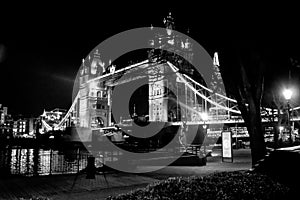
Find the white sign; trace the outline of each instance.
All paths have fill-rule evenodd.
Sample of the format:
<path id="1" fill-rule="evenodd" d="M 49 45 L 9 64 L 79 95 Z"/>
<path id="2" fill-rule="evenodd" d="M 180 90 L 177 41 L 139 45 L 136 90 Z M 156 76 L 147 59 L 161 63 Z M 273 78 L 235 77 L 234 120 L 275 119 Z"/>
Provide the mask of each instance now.
<path id="1" fill-rule="evenodd" d="M 225 158 L 232 158 L 232 139 L 231 132 L 229 131 L 226 131 L 222 132 L 222 157 Z"/>

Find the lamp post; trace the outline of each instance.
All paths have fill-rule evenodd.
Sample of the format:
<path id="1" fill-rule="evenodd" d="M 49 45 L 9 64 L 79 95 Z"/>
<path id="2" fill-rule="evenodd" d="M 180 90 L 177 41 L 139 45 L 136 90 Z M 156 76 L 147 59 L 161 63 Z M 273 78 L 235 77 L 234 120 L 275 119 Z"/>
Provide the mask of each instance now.
<path id="1" fill-rule="evenodd" d="M 283 95 L 285 99 L 287 102 L 287 119 L 288 123 L 289 137 L 290 142 L 292 142 L 292 134 L 290 120 L 290 105 L 289 101 L 292 97 L 293 93 L 291 89 L 284 89 L 283 91 Z"/>
<path id="2" fill-rule="evenodd" d="M 237 138 L 238 133 L 237 126 L 237 121 L 235 124 L 235 129 L 236 143 L 235 141 L 236 145 L 236 149 L 238 149 L 238 136 Z"/>
<path id="3" fill-rule="evenodd" d="M 201 117 L 203 121 L 204 136 L 205 136 L 203 141 L 204 145 L 204 153 L 206 156 L 206 143 L 204 142 L 205 140 L 205 138 L 207 134 L 207 127 L 206 122 L 208 119 L 208 114 L 204 112 L 202 114 L 201 112 Z"/>

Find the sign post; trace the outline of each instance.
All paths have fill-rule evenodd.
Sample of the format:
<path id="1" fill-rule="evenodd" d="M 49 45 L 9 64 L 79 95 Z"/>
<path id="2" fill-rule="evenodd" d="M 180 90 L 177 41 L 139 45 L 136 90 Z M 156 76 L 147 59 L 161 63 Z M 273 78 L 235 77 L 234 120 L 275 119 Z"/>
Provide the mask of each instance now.
<path id="1" fill-rule="evenodd" d="M 231 162 L 233 162 L 233 158 L 232 143 L 232 132 L 230 131 L 223 131 L 222 134 L 222 162 L 224 162 L 224 159 L 231 159 Z"/>

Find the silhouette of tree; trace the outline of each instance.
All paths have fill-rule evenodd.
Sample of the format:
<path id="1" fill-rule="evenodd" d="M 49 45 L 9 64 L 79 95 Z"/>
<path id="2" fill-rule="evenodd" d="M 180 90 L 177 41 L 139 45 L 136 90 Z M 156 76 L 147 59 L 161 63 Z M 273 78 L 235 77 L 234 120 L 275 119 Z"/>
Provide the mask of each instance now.
<path id="1" fill-rule="evenodd" d="M 261 105 L 264 88 L 264 80 L 267 67 L 265 50 L 258 44 L 252 41 L 241 41 L 237 42 L 234 42 L 229 45 L 226 45 L 222 57 L 223 62 L 224 60 L 224 64 L 220 71 L 224 74 L 223 79 L 226 87 L 234 96 L 238 103 L 238 106 L 247 127 L 249 134 L 252 159 L 252 164 L 254 165 L 265 156 L 266 150 L 264 139 L 264 133 L 262 129 L 261 116 Z"/>

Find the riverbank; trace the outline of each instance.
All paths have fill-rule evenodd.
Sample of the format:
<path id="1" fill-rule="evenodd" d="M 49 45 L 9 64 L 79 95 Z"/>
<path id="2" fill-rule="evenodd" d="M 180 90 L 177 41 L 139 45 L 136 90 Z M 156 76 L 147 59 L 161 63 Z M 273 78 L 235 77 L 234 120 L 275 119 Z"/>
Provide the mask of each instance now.
<path id="1" fill-rule="evenodd" d="M 175 176 L 188 176 L 193 175 L 204 176 L 215 172 L 244 170 L 251 169 L 251 162 L 250 149 L 242 149 L 238 150 L 234 150 L 234 158 L 233 163 L 222 162 L 220 155 L 220 150 L 213 151 L 213 157 L 209 157 L 206 166 L 169 166 L 156 171 L 155 166 L 139 166 L 140 170 L 151 167 L 154 171 L 150 173 L 140 174 L 116 173 L 106 174 L 108 185 L 107 185 L 103 176 L 98 174 L 95 179 L 85 179 L 85 175 L 80 175 L 76 181 L 73 189 L 71 189 L 76 175 L 69 175 L 30 177 L 19 177 L 0 179 L 0 186 L 1 190 L 0 195 L 0 199 L 10 199 L 29 198 L 35 196 L 41 196 L 48 197 L 54 200 L 59 199 L 104 199 L 108 196 L 128 192 L 134 189 L 143 187 L 158 180 L 160 180 Z"/>
<path id="2" fill-rule="evenodd" d="M 42 149 L 51 149 L 49 148 L 55 149 L 59 149 L 63 147 L 65 148 L 63 149 L 76 149 L 81 148 L 79 149 L 84 149 L 91 143 L 73 142 L 68 142 L 60 140 L 53 140 L 45 139 L 39 138 L 41 139 L 31 138 L 13 138 L 9 140 L 0 141 L 0 149 L 13 148 L 22 148 L 33 149 L 37 148 Z"/>

